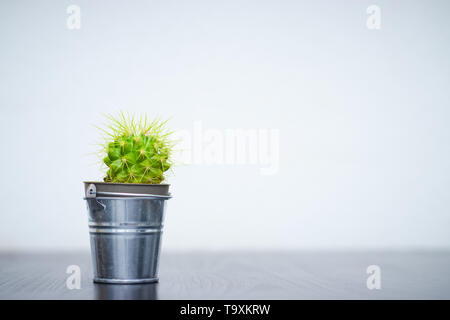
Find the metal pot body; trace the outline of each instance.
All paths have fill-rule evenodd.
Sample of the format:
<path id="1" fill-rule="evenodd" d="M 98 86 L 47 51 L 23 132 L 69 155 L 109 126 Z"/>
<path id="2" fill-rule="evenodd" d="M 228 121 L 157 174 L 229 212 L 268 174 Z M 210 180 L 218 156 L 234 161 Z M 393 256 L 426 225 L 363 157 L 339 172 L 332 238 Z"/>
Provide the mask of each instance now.
<path id="1" fill-rule="evenodd" d="M 94 282 L 109 283 L 145 283 L 158 281 L 158 266 L 160 253 L 164 214 L 166 207 L 166 201 L 169 197 L 156 196 L 152 197 L 91 197 L 86 197 L 89 220 L 89 227 L 91 251 L 94 274 Z"/>

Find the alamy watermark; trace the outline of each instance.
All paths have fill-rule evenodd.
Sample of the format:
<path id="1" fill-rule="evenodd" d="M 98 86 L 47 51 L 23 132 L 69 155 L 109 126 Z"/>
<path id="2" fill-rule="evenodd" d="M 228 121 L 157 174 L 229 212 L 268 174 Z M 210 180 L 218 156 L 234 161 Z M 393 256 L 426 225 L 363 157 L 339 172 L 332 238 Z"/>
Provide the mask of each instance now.
<path id="1" fill-rule="evenodd" d="M 381 10 L 379 6 L 375 5 L 371 5 L 366 9 L 366 13 L 369 14 L 368 19 L 367 17 L 366 25 L 369 30 L 377 30 L 381 29 Z"/>
<path id="2" fill-rule="evenodd" d="M 71 30 L 80 29 L 81 27 L 81 10 L 79 6 L 77 5 L 71 5 L 67 7 L 66 11 L 69 15 L 67 18 L 66 24 L 68 29 Z"/>
<path id="3" fill-rule="evenodd" d="M 261 175 L 273 175 L 279 172 L 280 148 L 279 142 L 280 134 L 279 129 L 241 129 L 205 129 L 201 121 L 194 121 L 192 130 L 179 130 L 174 133 L 175 140 L 178 140 L 178 146 L 179 150 L 176 156 L 176 161 L 183 164 L 206 165 L 251 165 L 258 166 Z"/>
<path id="4" fill-rule="evenodd" d="M 66 280 L 66 285 L 67 289 L 71 290 L 76 289 L 81 289 L 81 268 L 77 265 L 69 265 L 66 270 L 66 273 L 70 275 L 68 277 Z"/>
<path id="5" fill-rule="evenodd" d="M 377 289 L 377 290 L 381 289 L 381 268 L 377 265 L 371 265 L 367 267 L 366 271 L 369 276 L 366 281 L 366 285 L 369 290 Z"/>

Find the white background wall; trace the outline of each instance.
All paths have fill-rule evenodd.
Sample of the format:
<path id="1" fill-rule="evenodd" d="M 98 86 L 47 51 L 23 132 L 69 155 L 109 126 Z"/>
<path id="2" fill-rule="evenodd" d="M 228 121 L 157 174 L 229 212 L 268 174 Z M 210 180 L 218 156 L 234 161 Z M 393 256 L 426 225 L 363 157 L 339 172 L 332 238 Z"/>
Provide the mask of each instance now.
<path id="1" fill-rule="evenodd" d="M 1 156 L 0 249 L 16 250 L 85 248 L 89 246 L 86 209 L 82 199 L 82 180 L 102 179 L 96 156 L 89 155 L 99 137 L 94 125 L 102 121 L 102 113 L 126 110 L 171 118 L 170 127 L 193 131 L 194 121 L 200 121 L 205 129 L 250 128 L 272 128 L 280 131 L 279 172 L 270 176 L 261 175 L 259 165 L 200 165 L 178 166 L 170 180 L 175 198 L 169 202 L 164 235 L 165 250 L 204 249 L 383 248 L 450 247 L 449 184 L 450 180 L 449 127 L 450 33 L 448 1 L 277 1 L 273 0 L 113 1 L 14 1 L 0 1 L 0 136 Z M 68 30 L 66 8 L 73 3 L 81 7 L 81 30 Z M 366 8 L 372 4 L 381 7 L 381 30 L 368 30 Z"/>

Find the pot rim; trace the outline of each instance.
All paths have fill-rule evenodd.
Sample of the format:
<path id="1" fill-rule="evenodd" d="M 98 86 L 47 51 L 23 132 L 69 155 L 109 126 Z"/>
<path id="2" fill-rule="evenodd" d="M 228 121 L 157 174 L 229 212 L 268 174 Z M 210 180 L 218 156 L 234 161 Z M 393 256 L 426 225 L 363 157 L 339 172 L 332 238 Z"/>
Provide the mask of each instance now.
<path id="1" fill-rule="evenodd" d="M 90 184 L 100 184 L 119 185 L 126 185 L 145 186 L 159 186 L 157 185 L 164 186 L 170 186 L 171 184 L 162 183 L 158 184 L 154 184 L 138 183 L 117 183 L 111 182 L 97 181 L 93 181 L 85 180 L 87 181 L 83 181 L 83 183 Z"/>

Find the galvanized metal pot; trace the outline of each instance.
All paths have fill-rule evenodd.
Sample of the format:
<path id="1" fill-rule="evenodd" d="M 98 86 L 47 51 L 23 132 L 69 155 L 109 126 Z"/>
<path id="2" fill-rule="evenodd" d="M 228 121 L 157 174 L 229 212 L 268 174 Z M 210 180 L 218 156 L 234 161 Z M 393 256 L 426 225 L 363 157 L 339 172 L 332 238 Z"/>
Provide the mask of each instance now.
<path id="1" fill-rule="evenodd" d="M 109 283 L 145 283 L 158 281 L 158 268 L 164 215 L 167 201 L 172 196 L 168 195 L 137 194 L 114 192 L 114 194 L 106 192 L 97 192 L 95 184 L 90 184 L 86 189 L 86 199 L 89 218 L 89 231 L 94 274 L 94 282 Z"/>

